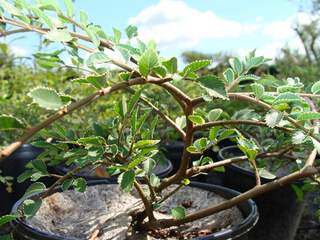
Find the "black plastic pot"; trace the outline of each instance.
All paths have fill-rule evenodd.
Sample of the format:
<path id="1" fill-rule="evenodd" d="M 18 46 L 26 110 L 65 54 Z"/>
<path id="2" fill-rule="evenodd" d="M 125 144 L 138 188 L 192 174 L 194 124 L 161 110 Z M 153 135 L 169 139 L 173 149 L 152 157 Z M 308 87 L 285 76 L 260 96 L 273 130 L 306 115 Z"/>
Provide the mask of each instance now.
<path id="1" fill-rule="evenodd" d="M 259 216 L 256 205 L 252 200 L 248 200 L 239 204 L 238 207 L 244 216 L 244 220 L 239 224 L 230 228 L 225 229 L 213 234 L 203 237 L 194 238 L 194 240 L 227 240 L 232 239 L 243 240 L 247 240 L 247 234 L 254 226 L 257 223 Z M 25 240 L 76 240 L 73 238 L 65 238 L 51 234 L 39 231 L 27 225 L 21 218 L 11 223 L 13 229 L 14 239 Z M 216 193 L 220 195 L 225 198 L 229 199 L 238 195 L 240 193 L 224 187 L 208 184 L 195 182 L 191 182 L 190 186 L 211 191 Z M 113 184 L 106 180 L 97 180 L 95 181 L 89 181 L 88 184 L 90 186 L 101 184 Z M 20 199 L 14 206 L 12 210 L 13 213 L 17 212 L 18 208 L 24 200 Z"/>
<path id="2" fill-rule="evenodd" d="M 28 180 L 22 183 L 18 183 L 16 179 L 20 174 L 24 172 L 26 164 L 37 157 L 42 151 L 42 149 L 35 147 L 30 144 L 24 144 L 15 151 L 7 158 L 0 162 L 0 168 L 2 171 L 2 175 L 7 176 L 12 176 L 14 179 L 12 188 L 13 192 L 9 194 L 6 190 L 4 185 L 0 183 L 0 200 L 1 198 L 0 207 L 0 216 L 6 214 L 10 213 L 11 208 L 16 201 L 22 197 L 28 187 L 31 184 Z"/>
<path id="3" fill-rule="evenodd" d="M 290 184 L 281 188 L 265 194 L 253 199 L 256 203 L 258 207 L 260 216 L 258 223 L 249 234 L 249 239 L 270 240 L 290 240 L 294 239 L 301 217 L 305 205 L 304 202 L 298 202 L 296 195 Z M 247 191 L 255 186 L 255 177 L 254 173 L 238 166 L 233 164 L 225 167 L 226 171 L 225 170 L 224 186 L 234 189 L 241 192 Z M 237 146 L 229 146 L 220 150 L 218 154 L 219 161 L 227 158 L 226 155 L 231 153 L 234 156 L 243 156 L 243 153 L 239 150 Z M 262 183 L 266 183 L 272 181 L 272 180 L 265 178 L 261 178 Z"/>
<path id="4" fill-rule="evenodd" d="M 157 163 L 157 164 L 153 170 L 153 173 L 158 176 L 158 177 L 163 178 L 169 175 L 172 170 L 173 167 L 171 162 L 170 161 L 165 159 L 165 160 L 162 161 Z M 99 180 L 108 179 L 114 182 L 117 180 L 117 176 L 113 176 L 109 178 L 105 178 L 97 176 L 96 177 L 94 173 L 90 174 L 91 173 L 80 173 L 75 176 L 86 178 L 84 179 L 89 180 Z M 60 165 L 53 167 L 52 171 L 60 175 L 64 175 L 72 169 L 68 166 L 64 165 Z"/>

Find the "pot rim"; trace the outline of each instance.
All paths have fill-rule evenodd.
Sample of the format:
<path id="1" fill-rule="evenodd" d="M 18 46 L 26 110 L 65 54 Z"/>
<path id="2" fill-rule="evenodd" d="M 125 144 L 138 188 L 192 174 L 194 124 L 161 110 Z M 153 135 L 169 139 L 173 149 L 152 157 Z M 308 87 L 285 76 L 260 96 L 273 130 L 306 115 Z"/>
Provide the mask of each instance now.
<path id="1" fill-rule="evenodd" d="M 202 237 L 193 238 L 193 240 L 207 240 L 212 239 L 216 240 L 229 239 L 233 239 L 242 235 L 250 231 L 256 224 L 259 218 L 259 215 L 257 207 L 255 203 L 251 198 L 245 201 L 236 205 L 241 212 L 244 218 L 240 223 L 236 225 L 206 236 Z M 13 229 L 19 226 L 24 230 L 40 238 L 39 239 L 66 240 L 79 240 L 78 238 L 64 237 L 44 232 L 30 226 L 22 219 L 18 218 L 10 223 Z M 221 186 L 205 183 L 191 181 L 189 186 L 198 188 L 203 189 L 214 192 L 223 197 L 229 199 L 242 193 L 232 189 Z M 90 186 L 104 184 L 117 184 L 107 180 L 90 180 L 92 181 L 87 181 L 87 185 Z M 24 197 L 15 203 L 11 211 L 13 214 L 17 212 L 20 206 L 25 199 Z M 246 215 L 244 207 L 250 209 Z M 55 192 L 61 191 L 61 187 L 58 187 Z M 39 194 L 39 193 L 29 196 L 29 198 L 32 196 Z"/>

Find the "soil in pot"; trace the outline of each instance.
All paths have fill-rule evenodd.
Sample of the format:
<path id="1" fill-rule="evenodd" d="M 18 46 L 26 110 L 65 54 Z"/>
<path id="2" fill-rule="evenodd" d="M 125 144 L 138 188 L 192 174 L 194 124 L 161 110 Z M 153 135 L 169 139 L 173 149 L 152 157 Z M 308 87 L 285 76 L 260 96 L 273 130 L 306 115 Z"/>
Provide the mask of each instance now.
<path id="1" fill-rule="evenodd" d="M 293 240 L 298 227 L 305 204 L 304 202 L 299 202 L 294 191 L 290 184 L 281 188 L 253 199 L 256 203 L 258 207 L 260 217 L 257 224 L 249 234 L 249 239 L 270 240 Z M 234 164 L 225 167 L 226 171 L 225 170 L 224 186 L 243 192 L 248 190 L 255 186 L 255 176 L 248 163 Z M 289 172 L 292 166 L 288 165 L 284 168 L 280 168 L 272 169 L 272 164 L 267 167 L 266 171 L 261 179 L 262 183 L 266 183 Z M 220 150 L 218 156 L 220 160 L 243 155 L 237 146 L 230 146 Z M 297 184 L 301 184 L 298 181 Z"/>
<path id="2" fill-rule="evenodd" d="M 120 240 L 127 239 L 145 239 L 146 235 L 145 236 L 133 234 L 130 230 L 131 216 L 127 213 L 137 208 L 142 204 L 135 191 L 131 194 L 121 192 L 117 184 L 102 184 L 88 187 L 85 193 L 78 193 L 72 190 L 61 193 L 56 193 L 46 198 L 43 204 L 35 217 L 27 221 L 27 225 L 39 232 L 44 232 L 57 238 L 43 238 L 47 239 L 87 239 L 116 239 Z M 219 238 L 202 238 L 205 239 L 233 239 L 230 234 L 233 232 L 238 235 L 241 235 L 250 229 L 255 223 L 258 217 L 253 202 L 250 202 L 251 210 L 245 216 L 237 206 L 200 220 L 163 231 L 157 232 L 148 232 L 148 239 L 190 239 L 204 235 L 209 235 L 214 231 Z M 221 195 L 214 192 L 194 187 L 184 187 L 180 192 L 164 202 L 163 206 L 157 211 L 156 216 L 163 218 L 170 217 L 170 209 L 183 204 L 189 213 L 212 204 L 217 204 L 225 200 Z M 242 226 L 238 229 L 246 227 L 239 232 L 235 230 L 238 226 Z M 218 186 L 216 191 L 221 190 Z"/>

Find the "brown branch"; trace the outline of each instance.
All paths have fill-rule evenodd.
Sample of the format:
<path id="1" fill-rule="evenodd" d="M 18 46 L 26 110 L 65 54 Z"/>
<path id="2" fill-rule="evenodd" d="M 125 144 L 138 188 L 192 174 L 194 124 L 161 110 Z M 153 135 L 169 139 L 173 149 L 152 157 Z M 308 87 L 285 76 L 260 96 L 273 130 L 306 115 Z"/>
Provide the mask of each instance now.
<path id="1" fill-rule="evenodd" d="M 260 186 L 261 185 L 261 181 L 258 168 L 256 162 L 256 160 L 254 159 L 252 160 L 250 160 L 250 162 L 254 170 L 256 181 L 256 186 Z"/>
<path id="2" fill-rule="evenodd" d="M 143 204 L 144 204 L 146 213 L 149 219 L 149 222 L 153 222 L 156 221 L 156 220 L 153 213 L 153 208 L 151 204 L 145 195 L 143 190 L 139 183 L 135 180 L 134 181 L 134 186 L 136 189 L 139 195 L 142 200 Z"/>
<path id="3" fill-rule="evenodd" d="M 206 129 L 215 126 L 234 125 L 254 125 L 259 126 L 268 127 L 266 123 L 264 122 L 252 120 L 221 120 L 219 121 L 214 121 L 205 123 L 194 127 L 194 131 L 196 131 Z M 289 132 L 292 132 L 292 129 L 283 127 L 276 126 L 275 129 L 281 130 Z"/>
<path id="4" fill-rule="evenodd" d="M 258 186 L 247 191 L 239 195 L 214 206 L 210 206 L 204 209 L 188 214 L 185 218 L 181 219 L 162 219 L 155 223 L 147 223 L 147 228 L 158 228 L 156 227 L 166 228 L 183 224 L 190 222 L 212 215 L 216 213 L 232 207 L 242 202 L 255 197 L 264 193 L 277 189 L 293 182 L 299 179 L 311 176 L 319 173 L 319 169 L 312 167 L 306 167 L 301 170 L 293 173 L 281 178 L 265 184 Z"/>
<path id="5" fill-rule="evenodd" d="M 50 126 L 53 122 L 63 117 L 67 114 L 69 114 L 75 110 L 80 108 L 93 102 L 102 96 L 106 95 L 118 90 L 126 88 L 129 86 L 141 84 L 145 83 L 145 80 L 141 78 L 137 78 L 131 80 L 127 82 L 122 82 L 110 87 L 105 88 L 96 92 L 91 95 L 69 105 L 49 117 L 41 123 L 30 129 L 21 137 L 15 142 L 8 146 L 0 152 L 0 161 L 9 155 L 18 148 L 24 143 L 26 142 L 39 131 L 46 127 Z"/>

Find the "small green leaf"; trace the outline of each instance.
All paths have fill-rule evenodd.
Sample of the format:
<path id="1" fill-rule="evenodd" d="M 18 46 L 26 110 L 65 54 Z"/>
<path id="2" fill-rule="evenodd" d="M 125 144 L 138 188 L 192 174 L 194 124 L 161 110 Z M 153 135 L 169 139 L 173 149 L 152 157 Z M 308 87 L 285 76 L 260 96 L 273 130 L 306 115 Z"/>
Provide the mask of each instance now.
<path id="1" fill-rule="evenodd" d="M 74 6 L 72 0 L 64 0 L 64 3 L 66 7 L 67 12 L 67 16 L 71 18 L 74 16 Z"/>
<path id="2" fill-rule="evenodd" d="M 318 81 L 314 83 L 311 88 L 311 92 L 314 94 L 318 94 L 320 91 L 320 81 Z"/>
<path id="3" fill-rule="evenodd" d="M 186 214 L 186 212 L 185 208 L 181 207 L 176 207 L 171 209 L 171 213 L 172 217 L 179 220 L 180 219 L 181 219 L 185 218 Z"/>
<path id="4" fill-rule="evenodd" d="M 0 0 L 0 5 L 4 10 L 12 15 L 14 15 L 18 16 L 23 15 L 20 10 L 10 3 L 5 0 Z"/>
<path id="5" fill-rule="evenodd" d="M 265 61 L 265 60 L 263 56 L 258 56 L 260 57 L 253 57 L 249 59 L 246 63 L 246 67 L 248 71 L 250 69 L 256 67 L 257 67 L 266 62 Z"/>
<path id="6" fill-rule="evenodd" d="M 121 37 L 121 31 L 115 28 L 113 28 L 114 37 L 114 41 L 117 45 L 120 41 Z"/>
<path id="7" fill-rule="evenodd" d="M 43 23 L 47 24 L 47 25 L 50 29 L 54 29 L 55 28 L 54 24 L 50 18 L 42 11 L 38 8 L 34 7 L 31 7 L 32 12 L 38 17 L 39 17 L 39 18 L 42 22 Z"/>
<path id="8" fill-rule="evenodd" d="M 232 68 L 235 72 L 236 73 L 239 75 L 241 75 L 242 71 L 243 73 L 243 68 L 244 68 L 242 63 L 239 58 L 233 58 L 229 60 L 229 62 Z"/>
<path id="9" fill-rule="evenodd" d="M 102 89 L 105 86 L 106 82 L 106 76 L 104 75 L 96 75 L 98 76 L 93 75 L 92 76 L 88 76 L 85 78 L 78 78 L 71 81 L 73 82 L 83 84 L 89 84 L 93 86 L 98 89 Z"/>
<path id="10" fill-rule="evenodd" d="M 263 85 L 256 83 L 252 83 L 254 84 L 251 84 L 252 91 L 253 91 L 257 99 L 260 99 L 264 94 L 264 92 L 265 90 Z"/>
<path id="11" fill-rule="evenodd" d="M 150 175 L 150 182 L 151 186 L 156 187 L 158 187 L 160 184 L 160 178 L 153 173 Z"/>
<path id="12" fill-rule="evenodd" d="M 49 33 L 44 34 L 44 37 L 51 41 L 56 42 L 70 42 L 72 39 L 72 37 L 68 31 L 60 29 L 53 29 L 48 32 Z"/>
<path id="13" fill-rule="evenodd" d="M 28 96 L 32 98 L 34 103 L 38 104 L 41 107 L 50 110 L 57 110 L 64 106 L 64 104 L 61 99 L 59 95 L 54 89 L 43 87 L 37 87 L 29 92 L 28 95 Z"/>
<path id="14" fill-rule="evenodd" d="M 34 169 L 37 171 L 41 172 L 43 174 L 48 174 L 46 165 L 42 160 L 34 159 L 36 160 L 32 160 L 31 163 Z"/>
<path id="15" fill-rule="evenodd" d="M 147 77 L 152 70 L 158 65 L 158 56 L 157 52 L 153 49 L 148 48 L 145 52 L 144 52 L 139 61 L 139 71 L 142 76 Z"/>
<path id="16" fill-rule="evenodd" d="M 82 26 L 86 28 L 88 24 L 88 17 L 87 13 L 81 10 L 80 11 L 79 13 L 80 17 L 80 22 L 82 25 Z"/>
<path id="17" fill-rule="evenodd" d="M 132 188 L 135 179 L 135 175 L 134 170 L 130 170 L 130 171 L 125 172 L 121 174 L 120 175 L 118 179 L 119 184 L 120 182 L 120 187 L 123 191 L 128 192 L 130 192 Z"/>
<path id="18" fill-rule="evenodd" d="M 183 76 L 187 76 L 189 73 L 197 71 L 210 65 L 213 62 L 210 60 L 197 60 L 191 63 L 186 66 L 185 67 L 182 72 L 181 75 Z"/>
<path id="19" fill-rule="evenodd" d="M 0 216 L 0 226 L 10 222 L 16 219 L 18 217 L 15 215 L 2 215 L 4 216 Z"/>
<path id="20" fill-rule="evenodd" d="M 0 115 L 0 131 L 3 130 L 21 129 L 25 128 L 26 127 L 24 123 L 20 120 L 19 119 L 12 116 L 6 115 L 2 114 L 4 115 Z"/>
<path id="21" fill-rule="evenodd" d="M 290 185 L 292 186 L 292 188 L 294 191 L 297 197 L 298 201 L 302 202 L 304 198 L 304 193 L 302 189 L 297 185 L 295 184 Z"/>
<path id="22" fill-rule="evenodd" d="M 62 186 L 62 190 L 65 191 L 69 189 L 73 184 L 74 179 L 72 178 L 68 178 L 70 179 L 66 179 L 63 183 Z"/>
<path id="23" fill-rule="evenodd" d="M 225 79 L 228 84 L 229 84 L 234 81 L 235 77 L 234 71 L 230 68 L 227 69 L 227 70 L 223 72 L 224 79 Z"/>
<path id="24" fill-rule="evenodd" d="M 81 177 L 76 179 L 72 182 L 72 186 L 73 185 L 75 190 L 79 192 L 85 192 L 87 185 L 86 180 L 83 178 Z"/>
<path id="25" fill-rule="evenodd" d="M 173 57 L 168 60 L 162 62 L 162 65 L 167 69 L 168 73 L 172 74 L 176 73 L 178 69 L 177 64 L 177 58 L 175 57 Z"/>
<path id="26" fill-rule="evenodd" d="M 133 147 L 133 149 L 137 149 L 148 148 L 153 146 L 159 143 L 161 141 L 159 140 L 141 140 L 137 142 L 136 142 Z"/>
<path id="27" fill-rule="evenodd" d="M 224 173 L 225 171 L 225 167 L 223 166 L 218 166 L 220 167 L 215 167 L 213 170 L 213 171 L 218 172 Z"/>
<path id="28" fill-rule="evenodd" d="M 40 208 L 42 203 L 42 200 L 34 200 L 28 199 L 23 202 L 23 211 L 26 218 L 30 218 L 34 216 Z"/>
<path id="29" fill-rule="evenodd" d="M 130 25 L 125 29 L 125 30 L 127 37 L 130 39 L 137 36 L 138 34 L 138 28 L 136 26 Z"/>
<path id="30" fill-rule="evenodd" d="M 283 93 L 279 94 L 273 102 L 273 105 L 276 105 L 284 103 L 288 103 L 301 102 L 302 100 L 299 96 L 295 94 L 290 92 L 285 92 L 287 93 Z"/>
<path id="31" fill-rule="evenodd" d="M 210 97 L 215 97 L 223 99 L 228 99 L 224 84 L 222 80 L 217 77 L 213 75 L 209 75 L 198 78 L 197 80 L 200 84 L 208 93 Z"/>
<path id="32" fill-rule="evenodd" d="M 255 160 L 256 157 L 259 149 L 257 145 L 251 140 L 246 139 L 246 138 L 241 137 L 239 138 L 238 139 L 238 146 L 243 153 L 247 156 L 250 161 Z"/>
<path id="33" fill-rule="evenodd" d="M 182 117 L 177 117 L 175 121 L 175 124 L 181 129 L 185 128 L 186 126 L 186 117 L 184 116 L 180 116 Z"/>
<path id="34" fill-rule="evenodd" d="M 283 114 L 283 113 L 276 110 L 272 110 L 274 109 L 271 110 L 266 114 L 265 119 L 267 126 L 271 127 L 269 128 L 273 128 L 282 120 Z"/>
<path id="35" fill-rule="evenodd" d="M 201 116 L 197 115 L 189 115 L 188 118 L 190 121 L 196 124 L 204 124 L 205 122 L 205 121 Z"/>
<path id="36" fill-rule="evenodd" d="M 100 45 L 100 38 L 96 31 L 97 30 L 95 26 L 91 25 L 89 25 L 85 30 L 88 35 L 90 38 L 93 44 L 98 48 Z"/>
<path id="37" fill-rule="evenodd" d="M 213 109 L 208 113 L 208 117 L 207 115 L 209 121 L 215 121 L 219 118 L 223 111 L 222 109 L 218 108 L 217 109 Z"/>
<path id="38" fill-rule="evenodd" d="M 238 82 L 246 81 L 253 82 L 251 81 L 256 81 L 260 80 L 260 77 L 253 74 L 248 74 L 244 75 L 241 75 L 238 80 L 240 81 Z"/>
<path id="39" fill-rule="evenodd" d="M 320 119 L 320 113 L 316 112 L 300 112 L 302 113 L 298 113 L 297 120 L 300 121 L 304 121 L 313 120 Z"/>
<path id="40" fill-rule="evenodd" d="M 77 142 L 78 144 L 87 145 L 105 145 L 106 143 L 105 139 L 103 137 L 99 136 L 92 136 L 90 137 L 86 137 L 78 139 Z"/>
<path id="41" fill-rule="evenodd" d="M 100 52 L 96 52 L 90 55 L 87 60 L 86 63 L 88 66 L 92 66 L 92 65 L 105 63 L 110 61 L 110 59 L 104 52 L 98 51 Z"/>
<path id="42" fill-rule="evenodd" d="M 218 132 L 221 127 L 220 126 L 216 126 L 216 127 L 211 128 L 209 132 L 209 138 L 212 142 L 213 141 L 216 139 Z"/>
<path id="43" fill-rule="evenodd" d="M 34 194 L 41 193 L 46 189 L 46 187 L 43 183 L 39 182 L 36 182 L 34 183 L 28 187 L 24 195 L 24 197 L 30 196 Z"/>

